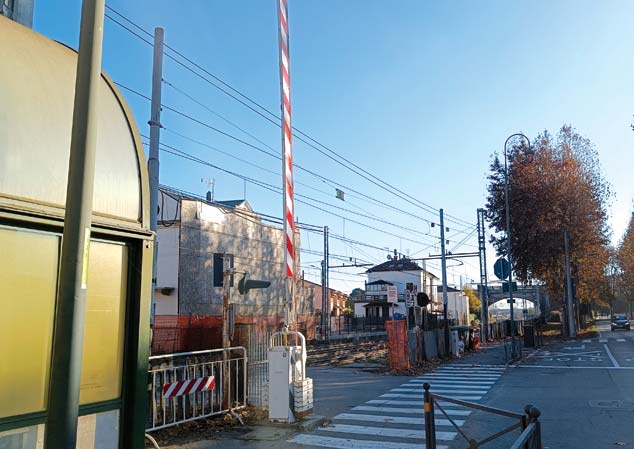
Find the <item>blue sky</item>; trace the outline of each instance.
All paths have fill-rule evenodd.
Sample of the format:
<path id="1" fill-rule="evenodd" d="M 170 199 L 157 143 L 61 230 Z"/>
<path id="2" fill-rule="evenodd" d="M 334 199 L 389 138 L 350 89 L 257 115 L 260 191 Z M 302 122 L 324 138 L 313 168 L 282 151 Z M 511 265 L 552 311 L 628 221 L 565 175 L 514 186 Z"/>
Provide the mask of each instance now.
<path id="1" fill-rule="evenodd" d="M 622 233 L 632 209 L 634 185 L 629 178 L 634 160 L 634 133 L 630 129 L 634 108 L 631 18 L 634 14 L 634 3 L 627 1 L 424 1 L 334 0 L 308 1 L 290 0 L 291 77 L 294 125 L 376 175 L 430 205 L 475 224 L 475 210 L 483 205 L 486 192 L 485 178 L 491 153 L 499 151 L 507 135 L 521 130 L 531 138 L 545 129 L 554 132 L 567 122 L 596 144 L 604 171 L 616 194 L 610 211 L 615 242 Z M 150 31 L 156 26 L 164 26 L 166 42 L 272 111 L 279 112 L 276 0 L 192 0 L 184 3 L 164 0 L 109 0 L 108 4 Z M 400 213 L 376 206 L 347 191 L 345 204 L 334 199 L 334 187 L 298 171 L 295 179 L 325 193 L 298 184 L 295 191 L 362 214 L 368 214 L 433 236 L 412 233 L 381 223 L 367 222 L 402 238 L 367 229 L 348 220 L 366 221 L 353 213 L 331 210 L 349 218 L 345 220 L 298 203 L 297 212 L 300 221 L 330 227 L 334 233 L 374 245 L 422 255 L 435 251 L 437 228 L 430 229 L 420 217 L 438 222 L 438 218 L 378 188 L 296 140 L 294 152 L 296 163 L 407 212 Z M 277 172 L 281 163 L 165 110 L 162 141 L 222 167 L 280 186 L 281 178 L 184 139 L 178 133 Z M 166 58 L 163 78 L 262 140 L 275 151 L 280 152 L 280 130 Z M 106 18 L 103 69 L 116 81 L 150 95 L 152 50 L 147 45 Z M 165 153 L 161 158 L 161 182 L 203 195 L 207 188 L 200 178 L 214 178 L 218 200 L 243 197 L 243 181 Z M 34 29 L 75 48 L 77 44 L 81 1 L 48 2 L 36 1 Z M 252 143 L 263 146 L 165 84 L 163 102 Z M 281 196 L 247 184 L 247 198 L 257 211 L 282 216 Z M 331 253 L 375 262 L 385 260 L 386 252 L 332 240 Z M 362 283 L 361 269 L 337 270 L 331 273 L 331 284 L 345 292 Z M 148 135 L 149 103 L 124 91 L 133 109 L 142 134 Z M 477 259 L 468 259 L 465 266 L 450 268 L 450 282 L 460 282 L 460 275 L 477 278 Z M 450 249 L 465 236 L 465 224 L 449 223 Z M 307 277 L 314 280 L 320 256 L 302 254 Z M 320 235 L 303 236 L 301 247 L 321 251 Z M 455 251 L 472 251 L 476 241 L 473 237 Z M 491 266 L 494 254 L 487 255 Z"/>

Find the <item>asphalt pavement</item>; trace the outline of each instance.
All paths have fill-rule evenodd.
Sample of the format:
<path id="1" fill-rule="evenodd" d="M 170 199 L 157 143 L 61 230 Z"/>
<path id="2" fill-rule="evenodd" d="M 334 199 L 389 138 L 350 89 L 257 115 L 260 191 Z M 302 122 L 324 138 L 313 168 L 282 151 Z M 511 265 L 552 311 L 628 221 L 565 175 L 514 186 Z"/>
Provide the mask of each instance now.
<path id="1" fill-rule="evenodd" d="M 634 333 L 622 331 L 610 332 L 609 322 L 600 322 L 599 327 L 599 337 L 550 344 L 530 354 L 521 362 L 510 367 L 487 397 L 486 405 L 514 411 L 521 410 L 527 403 L 536 406 L 541 412 L 543 447 L 553 449 L 597 449 L 619 447 L 634 448 Z M 482 437 L 501 429 L 511 421 L 480 413 L 471 415 L 464 427 L 465 433 Z M 510 435 L 487 447 L 509 447 L 512 440 Z"/>
<path id="2" fill-rule="evenodd" d="M 634 332 L 610 331 L 608 322 L 599 323 L 599 337 L 557 342 L 527 353 L 520 363 L 506 367 L 500 363 L 486 363 L 497 358 L 494 347 L 477 355 L 456 360 L 452 365 L 439 367 L 435 372 L 416 377 L 398 377 L 366 372 L 356 368 L 313 368 L 309 374 L 314 380 L 315 412 L 328 418 L 326 425 L 313 430 L 272 429 L 264 427 L 255 432 L 255 438 L 246 439 L 237 432 L 218 436 L 218 440 L 202 441 L 178 447 L 196 449 L 289 449 L 293 448 L 376 449 L 425 449 L 422 408 L 422 384 L 429 381 L 437 394 L 519 413 L 529 404 L 536 406 L 541 412 L 543 447 L 547 449 L 606 449 L 616 447 L 634 448 Z M 481 411 L 467 409 L 448 403 L 441 403 L 455 425 L 437 411 L 438 447 L 450 449 L 464 448 L 468 446 L 461 433 L 480 441 L 514 423 L 510 419 Z M 487 444 L 487 448 L 509 448 L 520 433 L 515 431 Z"/>

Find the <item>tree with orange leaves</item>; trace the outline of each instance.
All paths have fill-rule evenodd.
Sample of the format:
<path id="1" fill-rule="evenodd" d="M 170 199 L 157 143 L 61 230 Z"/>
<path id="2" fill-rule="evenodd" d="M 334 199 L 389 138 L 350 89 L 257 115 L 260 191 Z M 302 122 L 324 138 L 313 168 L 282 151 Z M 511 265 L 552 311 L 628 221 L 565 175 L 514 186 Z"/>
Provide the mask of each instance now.
<path id="1" fill-rule="evenodd" d="M 572 273 L 577 298 L 582 302 L 605 304 L 606 281 L 605 268 L 608 262 L 608 246 L 607 205 L 611 195 L 609 186 L 602 175 L 595 146 L 587 139 L 581 136 L 570 126 L 563 126 L 555 138 L 546 131 L 536 138 L 530 148 L 524 143 L 514 146 L 509 153 L 509 192 L 510 224 L 512 233 L 511 252 L 514 272 L 519 280 L 526 282 L 533 280 L 545 281 L 553 301 L 563 300 L 565 289 L 565 279 L 563 234 L 565 228 L 569 232 Z M 506 232 L 504 194 L 504 166 L 496 155 L 492 161 L 488 187 L 487 216 L 494 233 L 490 239 L 499 254 L 506 255 Z"/>

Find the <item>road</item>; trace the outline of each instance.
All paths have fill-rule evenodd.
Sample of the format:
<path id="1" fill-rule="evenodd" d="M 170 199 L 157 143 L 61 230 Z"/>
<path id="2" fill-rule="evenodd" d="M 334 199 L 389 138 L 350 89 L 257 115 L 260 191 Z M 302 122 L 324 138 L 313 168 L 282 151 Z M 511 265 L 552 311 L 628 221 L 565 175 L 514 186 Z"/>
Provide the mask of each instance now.
<path id="1" fill-rule="evenodd" d="M 529 403 L 538 407 L 542 412 L 543 442 L 545 448 L 569 449 L 623 447 L 634 448 L 634 427 L 631 420 L 634 415 L 634 333 L 622 331 L 611 332 L 608 321 L 599 324 L 600 337 L 548 346 L 532 354 L 521 363 L 508 369 L 487 398 L 486 404 L 510 410 L 516 410 Z M 500 428 L 499 424 L 478 414 L 465 424 L 465 430 L 489 432 Z"/>
<path id="2" fill-rule="evenodd" d="M 500 364 L 471 366 L 475 360 L 459 360 L 422 377 L 398 377 L 377 375 L 350 368 L 321 368 L 312 370 L 310 375 L 314 378 L 316 411 L 331 419 L 327 426 L 310 431 L 296 432 L 287 429 L 263 430 L 258 439 L 244 441 L 240 435 L 227 435 L 220 439 L 187 446 L 193 449 L 262 449 L 321 448 L 346 449 L 424 449 L 424 429 L 422 409 L 422 382 L 430 382 L 436 394 L 521 413 L 525 405 L 530 403 L 541 410 L 543 447 L 550 449 L 597 449 L 615 447 L 634 448 L 634 332 L 610 332 L 608 322 L 599 324 L 600 336 L 596 338 L 551 344 L 532 353 L 520 363 L 507 368 Z M 467 447 L 459 432 L 479 440 L 513 424 L 509 419 L 444 403 L 443 407 L 461 431 L 455 429 L 446 417 L 437 412 L 438 448 L 455 449 Z M 518 432 L 514 432 L 484 446 L 492 449 L 510 447 Z"/>

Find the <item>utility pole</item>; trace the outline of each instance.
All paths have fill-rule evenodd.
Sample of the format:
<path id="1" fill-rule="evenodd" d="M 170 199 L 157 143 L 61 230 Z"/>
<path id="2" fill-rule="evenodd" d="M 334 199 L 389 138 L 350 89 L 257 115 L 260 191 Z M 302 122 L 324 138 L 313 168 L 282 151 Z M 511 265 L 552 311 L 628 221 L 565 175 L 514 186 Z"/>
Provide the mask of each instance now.
<path id="1" fill-rule="evenodd" d="M 441 244 L 441 262 L 442 272 L 443 294 L 443 317 L 445 325 L 445 347 L 448 354 L 450 354 L 450 350 L 449 345 L 450 339 L 448 317 L 448 295 L 446 257 L 446 253 L 445 246 L 446 242 L 445 237 L 444 214 L 442 207 L 440 210 Z"/>
<path id="2" fill-rule="evenodd" d="M 63 449 L 74 448 L 76 444 L 86 306 L 86 295 L 88 276 L 96 151 L 98 127 L 98 109 L 101 74 L 104 14 L 105 0 L 84 0 L 82 4 L 81 24 L 75 83 L 75 91 L 63 233 L 51 358 L 50 385 L 47 407 L 48 414 L 45 428 L 44 447 L 48 449 Z"/>
<path id="3" fill-rule="evenodd" d="M 229 308 L 230 282 L 233 271 L 229 264 L 226 251 L 223 255 L 223 281 L 222 326 L 222 348 L 226 349 L 231 346 L 231 338 L 229 320 Z M 229 380 L 230 372 L 228 364 L 229 357 L 228 351 L 224 349 L 223 355 L 221 386 L 223 401 L 224 403 L 229 397 Z M 228 402 L 223 404 L 223 406 L 232 406 Z"/>
<path id="4" fill-rule="evenodd" d="M 484 209 L 481 208 L 477 210 L 478 238 L 479 261 L 481 290 L 480 294 L 481 302 L 481 315 L 482 341 L 487 342 L 489 330 L 488 325 L 488 282 L 487 275 L 486 252 L 486 242 Z"/>
<path id="5" fill-rule="evenodd" d="M 155 242 L 153 252 L 152 283 L 151 300 L 151 323 L 153 326 L 154 321 L 155 303 L 155 292 L 157 285 L 157 253 L 158 249 L 157 238 L 158 198 L 159 174 L 159 147 L 161 123 L 160 124 L 161 106 L 162 82 L 163 50 L 164 34 L 163 28 L 156 27 L 154 31 L 154 43 L 153 66 L 152 84 L 151 115 L 149 123 L 150 127 L 150 139 L 148 165 L 148 169 L 150 193 L 150 230 L 155 233 Z"/>
<path id="6" fill-rule="evenodd" d="M 325 337 L 328 337 L 330 328 L 329 305 L 329 230 L 328 226 L 324 226 L 323 234 L 324 236 L 324 247 L 323 251 L 324 253 L 322 264 L 322 332 L 324 332 Z"/>
<path id="7" fill-rule="evenodd" d="M 574 308 L 573 307 L 573 298 L 571 274 L 570 264 L 569 243 L 569 237 L 567 229 L 564 227 L 564 239 L 565 261 L 566 285 L 567 295 L 566 299 L 568 324 L 569 337 L 576 337 Z"/>

